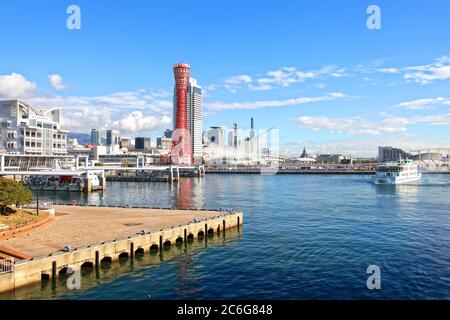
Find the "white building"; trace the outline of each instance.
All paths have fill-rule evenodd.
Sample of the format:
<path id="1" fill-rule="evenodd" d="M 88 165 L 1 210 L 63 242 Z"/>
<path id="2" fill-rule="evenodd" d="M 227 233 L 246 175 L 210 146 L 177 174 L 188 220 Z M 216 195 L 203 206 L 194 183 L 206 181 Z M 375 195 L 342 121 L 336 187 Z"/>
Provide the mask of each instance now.
<path id="1" fill-rule="evenodd" d="M 202 89 L 194 78 L 189 78 L 189 82 L 187 92 L 186 102 L 187 114 L 187 124 L 190 135 L 191 140 L 192 152 L 194 158 L 197 163 L 202 156 L 202 131 L 203 133 L 202 124 Z M 174 90 L 173 118 L 174 130 L 175 130 L 176 121 L 177 113 L 177 100 L 176 91 Z"/>
<path id="2" fill-rule="evenodd" d="M 207 133 L 207 141 L 218 145 L 219 146 L 224 146 L 225 144 L 225 128 L 221 127 L 211 127 L 209 131 Z"/>
<path id="3" fill-rule="evenodd" d="M 12 154 L 35 155 L 67 155 L 67 137 L 68 131 L 61 130 L 60 124 L 61 120 L 61 113 L 60 109 L 39 110 L 24 102 L 18 99 L 12 100 L 0 100 L 0 153 Z"/>

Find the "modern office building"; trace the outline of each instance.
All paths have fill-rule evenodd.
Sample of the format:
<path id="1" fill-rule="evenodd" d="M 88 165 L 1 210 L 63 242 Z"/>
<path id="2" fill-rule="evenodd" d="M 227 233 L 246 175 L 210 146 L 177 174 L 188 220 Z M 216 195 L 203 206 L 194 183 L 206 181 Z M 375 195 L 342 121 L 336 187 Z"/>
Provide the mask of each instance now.
<path id="1" fill-rule="evenodd" d="M 106 141 L 107 146 L 112 146 L 121 144 L 120 143 L 120 132 L 117 130 L 107 130 L 107 134 L 106 137 L 107 143 Z"/>
<path id="2" fill-rule="evenodd" d="M 101 145 L 101 141 L 100 132 L 99 133 L 98 129 L 91 129 L 91 144 L 96 145 Z"/>
<path id="3" fill-rule="evenodd" d="M 136 137 L 135 140 L 135 150 L 146 151 L 152 150 L 151 149 L 151 138 L 141 137 Z"/>
<path id="4" fill-rule="evenodd" d="M 190 68 L 189 65 L 182 64 L 174 66 L 176 83 L 174 90 L 174 106 L 173 110 L 174 130 L 181 128 L 187 129 L 190 135 L 191 149 L 192 156 L 195 162 L 200 162 L 202 155 L 202 89 L 194 78 L 189 77 Z M 183 88 L 186 83 L 186 89 Z"/>
<path id="5" fill-rule="evenodd" d="M 164 137 L 172 139 L 170 138 L 172 138 L 173 130 L 169 129 L 166 129 L 164 132 Z"/>
<path id="6" fill-rule="evenodd" d="M 401 149 L 388 146 L 380 146 L 378 149 L 378 161 L 380 162 L 384 162 L 397 161 L 400 159 L 408 159 L 410 158 L 410 154 L 406 152 Z"/>
<path id="7" fill-rule="evenodd" d="M 30 155 L 67 155 L 67 137 L 68 131 L 61 130 L 61 113 L 60 109 L 39 110 L 27 103 L 18 99 L 12 100 L 0 100 L 0 153 L 7 154 Z"/>
<path id="8" fill-rule="evenodd" d="M 203 130 L 202 123 L 202 88 L 198 85 L 196 79 L 190 78 L 189 82 L 187 95 L 188 107 L 188 129 L 191 135 L 191 139 L 192 149 L 193 155 L 196 160 L 202 157 L 202 134 Z"/>
<path id="9" fill-rule="evenodd" d="M 256 137 L 254 123 L 254 119 L 255 118 L 251 117 L 251 127 L 250 136 L 250 140 L 254 140 Z"/>

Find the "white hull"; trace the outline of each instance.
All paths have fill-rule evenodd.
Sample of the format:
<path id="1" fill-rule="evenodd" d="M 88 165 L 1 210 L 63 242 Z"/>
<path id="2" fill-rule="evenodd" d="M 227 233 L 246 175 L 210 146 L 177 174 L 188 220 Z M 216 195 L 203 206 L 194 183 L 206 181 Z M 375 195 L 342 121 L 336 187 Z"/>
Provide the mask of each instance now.
<path id="1" fill-rule="evenodd" d="M 375 175 L 377 176 L 372 177 L 372 181 L 374 184 L 381 185 L 393 185 L 409 183 L 419 181 L 421 178 L 421 173 L 420 173 L 416 176 L 401 176 L 395 177 L 381 176 Z"/>

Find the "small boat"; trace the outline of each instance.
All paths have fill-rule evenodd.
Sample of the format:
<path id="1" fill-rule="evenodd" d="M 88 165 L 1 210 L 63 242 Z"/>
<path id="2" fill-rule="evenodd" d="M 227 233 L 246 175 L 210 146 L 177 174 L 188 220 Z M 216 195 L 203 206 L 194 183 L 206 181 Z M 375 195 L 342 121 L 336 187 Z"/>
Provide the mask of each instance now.
<path id="1" fill-rule="evenodd" d="M 377 167 L 376 175 L 372 177 L 372 183 L 379 185 L 387 184 L 388 185 L 393 185 L 412 182 L 419 181 L 422 175 L 419 171 L 418 167 L 412 160 L 406 159 L 404 160 L 400 160 L 397 162 L 392 162 L 379 164 Z"/>

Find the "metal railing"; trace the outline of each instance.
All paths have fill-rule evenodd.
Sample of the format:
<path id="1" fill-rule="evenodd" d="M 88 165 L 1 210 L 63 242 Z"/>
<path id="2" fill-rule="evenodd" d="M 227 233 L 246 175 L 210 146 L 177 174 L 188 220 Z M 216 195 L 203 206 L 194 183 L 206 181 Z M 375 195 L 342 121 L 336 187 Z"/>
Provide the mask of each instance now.
<path id="1" fill-rule="evenodd" d="M 0 274 L 9 273 L 14 271 L 14 267 L 15 261 L 14 263 L 14 258 L 8 258 L 6 259 L 0 259 Z"/>
<path id="2" fill-rule="evenodd" d="M 53 202 L 49 202 L 39 201 L 39 209 L 42 210 L 49 210 L 53 209 Z M 36 210 L 37 208 L 37 202 L 35 202 L 22 206 L 23 209 L 31 209 Z"/>

